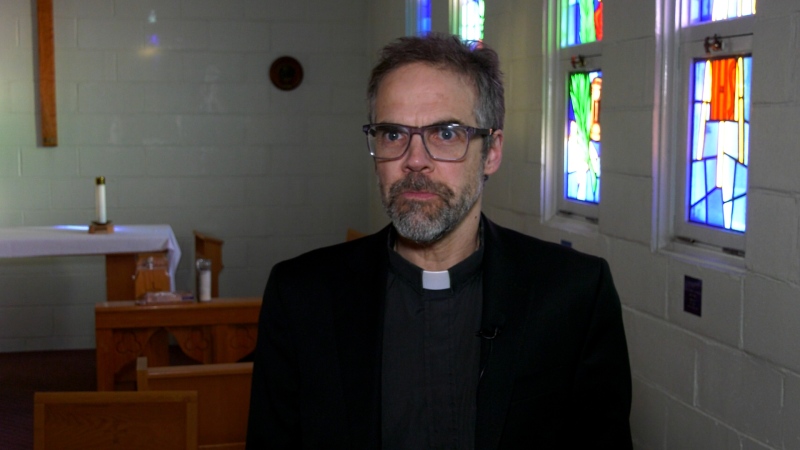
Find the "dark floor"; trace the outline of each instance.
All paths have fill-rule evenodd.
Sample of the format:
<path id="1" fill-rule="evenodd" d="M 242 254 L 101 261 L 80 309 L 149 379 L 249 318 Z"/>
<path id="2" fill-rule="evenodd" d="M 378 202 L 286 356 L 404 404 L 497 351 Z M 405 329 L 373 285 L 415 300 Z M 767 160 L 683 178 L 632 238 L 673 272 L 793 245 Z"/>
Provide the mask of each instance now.
<path id="1" fill-rule="evenodd" d="M 0 353 L 0 450 L 30 450 L 33 446 L 33 394 L 38 391 L 91 391 L 96 389 L 95 349 L 75 350 L 15 353 Z"/>

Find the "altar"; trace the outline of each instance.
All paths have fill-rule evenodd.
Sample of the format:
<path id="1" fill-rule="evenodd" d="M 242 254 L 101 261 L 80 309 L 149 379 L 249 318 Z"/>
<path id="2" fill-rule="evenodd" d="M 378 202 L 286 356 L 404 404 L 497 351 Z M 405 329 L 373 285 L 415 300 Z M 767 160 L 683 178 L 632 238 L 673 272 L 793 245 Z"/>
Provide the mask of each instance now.
<path id="1" fill-rule="evenodd" d="M 108 300 L 134 300 L 137 296 L 135 277 L 137 265 L 141 258 L 154 257 L 162 257 L 166 259 L 169 285 L 156 286 L 156 290 L 174 290 L 175 273 L 181 256 L 181 251 L 173 231 L 169 225 L 115 225 L 113 233 L 103 234 L 88 234 L 88 226 L 59 225 L 61 226 L 43 226 L 0 228 L 0 258 L 89 255 L 105 255 L 106 263 L 106 287 Z"/>

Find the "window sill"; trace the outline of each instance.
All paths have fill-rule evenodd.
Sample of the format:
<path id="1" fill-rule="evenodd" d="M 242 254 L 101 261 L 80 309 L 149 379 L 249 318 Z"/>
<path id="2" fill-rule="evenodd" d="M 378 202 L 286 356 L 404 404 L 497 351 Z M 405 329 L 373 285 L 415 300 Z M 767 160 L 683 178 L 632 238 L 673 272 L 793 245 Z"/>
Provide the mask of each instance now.
<path id="1" fill-rule="evenodd" d="M 737 275 L 742 275 L 746 273 L 746 267 L 744 254 L 738 254 L 728 253 L 720 247 L 713 246 L 697 242 L 692 243 L 676 240 L 674 240 L 660 250 L 662 254 L 687 263 L 706 267 L 712 269 L 731 273 Z"/>

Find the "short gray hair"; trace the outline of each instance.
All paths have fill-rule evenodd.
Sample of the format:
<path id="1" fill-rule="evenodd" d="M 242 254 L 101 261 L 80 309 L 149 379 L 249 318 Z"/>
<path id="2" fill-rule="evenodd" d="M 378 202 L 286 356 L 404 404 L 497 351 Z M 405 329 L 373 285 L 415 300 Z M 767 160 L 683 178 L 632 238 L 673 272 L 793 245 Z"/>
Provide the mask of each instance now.
<path id="1" fill-rule="evenodd" d="M 464 76 L 474 84 L 477 92 L 477 102 L 474 114 L 478 123 L 478 127 L 499 130 L 503 128 L 505 108 L 504 101 L 504 90 L 498 56 L 495 51 L 478 42 L 461 40 L 458 36 L 438 33 L 431 33 L 425 36 L 412 36 L 399 38 L 381 49 L 379 62 L 372 70 L 368 86 L 367 94 L 369 105 L 369 121 L 373 122 L 375 118 L 375 104 L 379 85 L 388 74 L 402 66 L 419 62 L 429 64 Z M 488 150 L 491 139 L 487 138 L 484 151 Z"/>

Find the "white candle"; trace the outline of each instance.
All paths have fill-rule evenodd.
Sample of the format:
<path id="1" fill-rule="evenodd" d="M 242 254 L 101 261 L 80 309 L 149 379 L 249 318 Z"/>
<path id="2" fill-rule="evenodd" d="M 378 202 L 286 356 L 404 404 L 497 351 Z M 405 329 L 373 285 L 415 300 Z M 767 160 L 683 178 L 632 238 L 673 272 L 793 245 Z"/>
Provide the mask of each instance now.
<path id="1" fill-rule="evenodd" d="M 101 176 L 96 178 L 96 223 L 103 224 L 107 223 L 106 204 L 105 178 Z"/>
<path id="2" fill-rule="evenodd" d="M 198 293 L 199 301 L 210 301 L 212 293 L 211 292 L 211 268 L 212 262 L 207 259 L 201 258 L 196 260 L 196 265 L 198 281 Z"/>
<path id="3" fill-rule="evenodd" d="M 211 270 L 202 270 L 200 273 L 200 286 L 199 301 L 211 301 Z"/>

